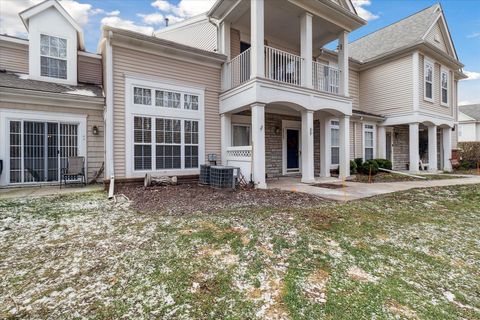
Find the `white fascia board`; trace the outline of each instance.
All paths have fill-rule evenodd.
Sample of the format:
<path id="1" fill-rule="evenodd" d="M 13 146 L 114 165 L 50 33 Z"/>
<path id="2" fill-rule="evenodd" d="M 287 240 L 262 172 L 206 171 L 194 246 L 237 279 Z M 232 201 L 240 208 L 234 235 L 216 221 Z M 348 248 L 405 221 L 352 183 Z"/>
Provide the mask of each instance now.
<path id="1" fill-rule="evenodd" d="M 430 113 L 422 112 L 415 112 L 406 114 L 393 116 L 384 118 L 386 119 L 380 125 L 385 126 L 402 125 L 412 123 L 432 123 L 437 126 L 444 126 L 453 127 L 455 122 L 452 117 L 447 117 Z"/>

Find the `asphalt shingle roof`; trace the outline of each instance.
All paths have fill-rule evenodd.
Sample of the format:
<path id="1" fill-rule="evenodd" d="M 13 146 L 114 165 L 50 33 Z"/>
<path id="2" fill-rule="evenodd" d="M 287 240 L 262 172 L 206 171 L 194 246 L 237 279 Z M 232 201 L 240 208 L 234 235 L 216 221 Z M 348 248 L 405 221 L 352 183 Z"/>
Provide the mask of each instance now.
<path id="1" fill-rule="evenodd" d="M 402 20 L 369 34 L 349 44 L 350 56 L 351 57 L 362 62 L 365 62 L 383 54 L 411 45 L 422 40 L 423 35 L 426 33 L 438 15 L 437 9 L 441 10 L 439 5 L 435 4 Z"/>
<path id="2" fill-rule="evenodd" d="M 103 98 L 103 91 L 100 86 L 88 84 L 78 84 L 77 86 L 60 84 L 49 82 L 33 80 L 27 79 L 27 75 L 25 75 L 7 72 L 0 72 L 0 87 L 20 89 L 44 92 L 64 94 L 71 96 L 83 96 L 97 98 Z"/>
<path id="3" fill-rule="evenodd" d="M 467 105 L 459 106 L 459 111 L 476 120 L 480 120 L 480 104 L 473 104 L 471 105 Z"/>

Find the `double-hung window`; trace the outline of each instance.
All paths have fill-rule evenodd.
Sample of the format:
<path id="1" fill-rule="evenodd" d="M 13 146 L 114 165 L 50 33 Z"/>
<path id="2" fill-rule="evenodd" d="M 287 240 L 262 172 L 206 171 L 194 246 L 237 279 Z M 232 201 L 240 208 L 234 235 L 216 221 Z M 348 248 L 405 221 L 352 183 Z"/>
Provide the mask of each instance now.
<path id="1" fill-rule="evenodd" d="M 62 79 L 67 79 L 67 39 L 52 36 L 41 34 L 40 39 L 40 56 L 41 76 Z"/>
<path id="2" fill-rule="evenodd" d="M 175 119 L 156 118 L 156 169 L 181 169 L 181 120 Z"/>
<path id="3" fill-rule="evenodd" d="M 339 163 L 340 153 L 339 155 L 340 147 L 340 134 L 339 121 L 331 121 L 331 164 L 334 165 L 338 165 Z"/>
<path id="4" fill-rule="evenodd" d="M 250 130 L 250 125 L 244 124 L 233 124 L 232 127 L 232 146 L 236 147 L 237 146 L 249 146 L 250 144 L 251 139 Z"/>
<path id="5" fill-rule="evenodd" d="M 375 143 L 374 134 L 375 132 L 374 125 L 368 124 L 364 124 L 364 160 L 370 160 L 374 158 L 374 147 Z"/>
<path id="6" fill-rule="evenodd" d="M 152 138 L 152 119 L 148 117 L 134 117 L 134 170 L 152 170 L 152 144 L 151 146 Z"/>
<path id="7" fill-rule="evenodd" d="M 441 73 L 441 104 L 447 106 L 448 104 L 448 84 L 449 86 L 448 71 L 446 70 L 442 70 Z"/>
<path id="8" fill-rule="evenodd" d="M 199 154 L 198 150 L 199 138 L 198 140 L 199 130 L 198 121 L 186 120 L 184 122 L 184 154 L 185 168 L 198 168 L 198 154 Z"/>
<path id="9" fill-rule="evenodd" d="M 426 100 L 433 101 L 433 89 L 434 69 L 434 65 L 431 61 L 425 60 L 424 65 L 424 99 Z"/>

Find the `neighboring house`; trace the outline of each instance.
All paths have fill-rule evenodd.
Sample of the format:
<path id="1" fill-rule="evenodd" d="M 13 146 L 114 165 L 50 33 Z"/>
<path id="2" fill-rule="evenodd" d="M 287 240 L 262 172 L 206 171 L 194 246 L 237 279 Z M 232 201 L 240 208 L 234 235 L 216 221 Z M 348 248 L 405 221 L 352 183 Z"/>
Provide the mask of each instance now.
<path id="1" fill-rule="evenodd" d="M 3 161 L 3 172 L 0 177 L 0 186 L 45 183 L 58 183 L 60 179 L 60 170 L 65 167 L 69 156 L 85 156 L 87 173 L 90 179 L 100 168 L 104 157 L 103 118 L 104 100 L 102 88 L 102 63 L 101 56 L 84 52 L 83 31 L 57 1 L 46 1 L 19 14 L 29 32 L 28 40 L 5 36 L 0 37 L 0 157 Z"/>
<path id="2" fill-rule="evenodd" d="M 104 26 L 99 48 L 102 59 L 105 96 L 105 176 L 107 180 L 140 179 L 147 173 L 185 177 L 199 174 L 199 166 L 215 157 L 219 163 L 237 166 L 260 188 L 266 187 L 268 178 L 300 173 L 302 182 L 313 182 L 316 176 L 327 177 L 336 169 L 342 179 L 350 175 L 350 160 L 358 157 L 366 159 L 391 158 L 395 169 L 405 170 L 411 162 L 410 171 L 417 172 L 420 160 L 428 164 L 431 171 L 439 169 L 450 170 L 451 149 L 457 135 L 452 133 L 457 115 L 457 82 L 464 77 L 440 5 L 436 5 L 351 43 L 347 35 L 367 23 L 357 15 L 350 0 L 256 0 L 236 1 L 218 0 L 209 12 L 171 26 L 152 36 Z M 332 51 L 322 47 L 334 40 L 338 40 L 338 51 Z"/>
<path id="3" fill-rule="evenodd" d="M 458 115 L 458 142 L 465 142 L 480 141 L 480 104 L 474 104 L 472 105 L 467 105 L 459 106 Z"/>

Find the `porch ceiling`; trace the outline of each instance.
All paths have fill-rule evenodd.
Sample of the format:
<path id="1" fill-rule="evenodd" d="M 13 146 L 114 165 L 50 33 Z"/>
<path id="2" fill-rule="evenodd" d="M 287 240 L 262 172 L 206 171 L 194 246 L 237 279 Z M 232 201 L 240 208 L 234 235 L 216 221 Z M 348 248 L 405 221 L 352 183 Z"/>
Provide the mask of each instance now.
<path id="1" fill-rule="evenodd" d="M 283 44 L 288 48 L 295 48 L 300 51 L 300 18 L 305 10 L 285 0 L 265 0 L 265 39 Z M 322 19 L 314 15 L 313 20 L 313 48 L 315 53 L 320 50 L 322 46 L 336 39 L 342 28 L 328 21 Z M 250 34 L 250 5 L 248 0 L 240 4 L 230 15 L 228 19 L 232 24 L 232 28 L 238 29 L 246 34 Z"/>

